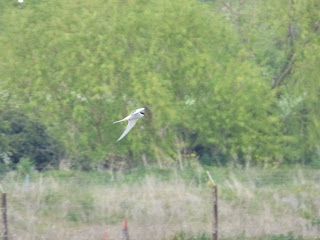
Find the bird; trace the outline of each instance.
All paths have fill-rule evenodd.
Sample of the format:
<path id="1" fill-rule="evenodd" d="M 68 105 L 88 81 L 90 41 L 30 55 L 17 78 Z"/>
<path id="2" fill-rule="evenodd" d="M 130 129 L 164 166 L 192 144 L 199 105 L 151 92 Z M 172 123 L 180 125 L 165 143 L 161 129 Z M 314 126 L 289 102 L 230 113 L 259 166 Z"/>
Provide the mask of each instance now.
<path id="1" fill-rule="evenodd" d="M 123 119 L 118 121 L 115 121 L 114 124 L 117 123 L 125 121 L 128 121 L 128 124 L 125 130 L 117 141 L 120 141 L 134 126 L 139 118 L 141 118 L 147 115 L 142 111 L 146 108 L 139 108 L 131 112 L 131 114 Z"/>

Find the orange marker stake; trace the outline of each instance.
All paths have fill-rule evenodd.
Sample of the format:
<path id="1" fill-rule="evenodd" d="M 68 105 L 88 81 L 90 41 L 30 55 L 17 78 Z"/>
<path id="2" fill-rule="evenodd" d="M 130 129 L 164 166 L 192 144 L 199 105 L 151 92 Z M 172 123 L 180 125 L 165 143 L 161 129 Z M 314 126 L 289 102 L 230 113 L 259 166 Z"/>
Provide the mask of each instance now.
<path id="1" fill-rule="evenodd" d="M 129 237 L 127 223 L 126 219 L 124 219 L 123 223 L 123 227 L 122 231 L 123 237 L 124 240 L 130 240 Z"/>

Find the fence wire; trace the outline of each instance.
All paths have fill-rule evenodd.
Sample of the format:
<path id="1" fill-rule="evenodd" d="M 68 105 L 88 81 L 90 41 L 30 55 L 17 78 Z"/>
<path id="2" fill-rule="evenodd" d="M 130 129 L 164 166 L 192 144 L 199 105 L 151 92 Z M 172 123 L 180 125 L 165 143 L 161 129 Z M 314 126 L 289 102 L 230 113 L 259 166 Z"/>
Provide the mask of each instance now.
<path id="1" fill-rule="evenodd" d="M 142 240 L 173 239 L 181 233 L 185 233 L 189 236 L 208 236 L 200 239 L 211 239 L 213 228 L 213 213 L 212 188 L 206 181 L 204 172 L 195 177 L 196 181 L 189 181 L 178 178 L 166 181 L 151 177 L 146 179 L 138 184 L 110 184 L 99 181 L 75 177 L 71 177 L 62 181 L 51 177 L 31 179 L 27 189 L 23 181 L 4 179 L 1 183 L 2 187 L 7 190 L 7 210 L 8 236 L 9 240 L 32 239 L 103 239 L 104 233 L 108 233 L 109 239 L 122 239 L 122 220 L 127 219 L 130 239 Z M 265 239 L 271 236 L 292 236 L 297 238 L 314 239 L 320 236 L 320 171 L 312 169 L 278 170 L 267 170 L 244 169 L 240 170 L 227 170 L 220 176 L 218 171 L 210 173 L 218 187 L 218 233 L 219 239 L 248 239 L 252 238 Z M 0 235 L 4 240 L 3 220 Z"/>

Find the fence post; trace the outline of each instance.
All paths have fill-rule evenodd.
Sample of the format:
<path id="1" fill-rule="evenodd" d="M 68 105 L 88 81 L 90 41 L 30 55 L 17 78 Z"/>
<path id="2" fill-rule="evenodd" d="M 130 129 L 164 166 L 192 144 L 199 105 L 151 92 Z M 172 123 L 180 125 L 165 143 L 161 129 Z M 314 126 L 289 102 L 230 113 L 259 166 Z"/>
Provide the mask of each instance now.
<path id="1" fill-rule="evenodd" d="M 212 239 L 214 240 L 218 240 L 218 204 L 217 189 L 217 185 L 214 185 L 213 188 L 213 230 Z"/>
<path id="2" fill-rule="evenodd" d="M 6 197 L 6 193 L 2 193 L 2 212 L 3 228 L 3 240 L 8 240 L 8 236 L 7 219 L 7 210 Z"/>

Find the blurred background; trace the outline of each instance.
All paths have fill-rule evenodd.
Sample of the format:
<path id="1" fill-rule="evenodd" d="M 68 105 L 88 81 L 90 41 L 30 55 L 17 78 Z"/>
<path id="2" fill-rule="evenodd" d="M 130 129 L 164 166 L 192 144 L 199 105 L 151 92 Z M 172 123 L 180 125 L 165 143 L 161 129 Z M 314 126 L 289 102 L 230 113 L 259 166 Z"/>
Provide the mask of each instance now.
<path id="1" fill-rule="evenodd" d="M 283 182 L 292 182 L 300 168 L 307 169 L 301 176 L 311 176 L 307 186 L 313 186 L 304 196 L 309 199 L 311 193 L 318 190 L 313 183 L 319 179 L 320 157 L 320 1 L 316 0 L 147 0 L 64 0 L 46 1 L 28 0 L 22 1 L 2 0 L 0 7 L 0 173 L 14 182 L 18 181 L 12 174 L 23 182 L 25 175 L 32 173 L 41 179 L 38 171 L 50 170 L 87 171 L 107 172 L 110 179 L 117 179 L 117 173 L 125 171 L 146 171 L 140 169 L 169 169 L 174 172 L 187 169 L 195 171 L 184 179 L 194 179 L 197 187 L 207 181 L 203 168 L 212 171 L 218 168 L 229 176 L 232 183 L 246 181 L 256 184 L 251 176 L 258 176 L 259 171 L 279 171 L 285 175 Z M 124 139 L 116 141 L 125 129 L 126 123 L 112 124 L 139 107 L 145 107 L 148 116 L 141 119 Z M 258 168 L 257 172 L 250 176 L 244 172 L 237 174 L 229 172 L 252 168 Z M 309 202 L 306 206 L 311 212 L 319 206 Z M 313 219 L 310 214 L 303 213 L 301 218 Z M 303 183 L 303 177 L 298 177 L 297 188 Z M 281 193 L 272 200 L 281 199 Z M 316 217 L 318 222 L 320 214 L 318 209 Z"/>
<path id="2" fill-rule="evenodd" d="M 248 0 L 236 1 L 111 1 L 96 0 L 90 1 L 26 1 L 21 3 L 9 0 L 1 2 L 0 11 L 1 31 L 0 35 L 1 109 L 1 144 L 2 162 L 7 158 L 10 163 L 17 163 L 21 157 L 30 157 L 39 169 L 49 166 L 56 167 L 64 160 L 77 168 L 90 168 L 107 167 L 114 161 L 120 159 L 129 164 L 152 163 L 164 165 L 179 161 L 183 155 L 194 153 L 198 155 L 201 162 L 207 164 L 226 164 L 231 161 L 237 164 L 264 165 L 269 164 L 300 163 L 320 166 L 320 125 L 319 91 L 320 41 L 319 30 L 320 26 L 319 1 L 272 1 L 252 1 Z M 133 109 L 146 106 L 149 116 L 138 123 L 131 133 L 120 143 L 116 142 L 127 124 L 113 125 L 113 121 L 126 117 Z"/>

